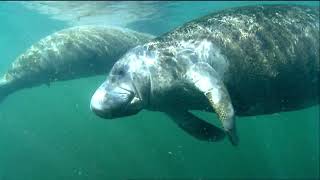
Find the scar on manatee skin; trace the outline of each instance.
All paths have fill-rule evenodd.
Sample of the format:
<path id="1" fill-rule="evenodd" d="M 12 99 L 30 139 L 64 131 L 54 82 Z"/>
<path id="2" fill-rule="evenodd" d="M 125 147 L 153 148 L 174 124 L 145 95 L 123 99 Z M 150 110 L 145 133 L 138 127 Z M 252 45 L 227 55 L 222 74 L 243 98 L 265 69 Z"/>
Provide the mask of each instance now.
<path id="1" fill-rule="evenodd" d="M 90 12 L 91 11 L 87 12 L 81 15 L 77 16 L 77 21 L 80 21 L 81 18 L 93 15 L 93 12 L 92 11 Z"/>

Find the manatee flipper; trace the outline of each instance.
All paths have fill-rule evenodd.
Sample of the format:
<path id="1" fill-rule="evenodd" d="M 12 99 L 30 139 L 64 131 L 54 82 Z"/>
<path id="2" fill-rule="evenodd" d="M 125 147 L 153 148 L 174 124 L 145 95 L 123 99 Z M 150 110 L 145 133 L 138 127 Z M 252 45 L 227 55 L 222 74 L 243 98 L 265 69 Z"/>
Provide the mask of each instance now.
<path id="1" fill-rule="evenodd" d="M 202 62 L 198 62 L 189 68 L 186 73 L 186 79 L 205 95 L 211 105 L 218 116 L 219 119 L 222 123 L 223 127 L 229 138 L 229 139 L 233 145 L 238 145 L 238 139 L 236 131 L 234 112 L 230 97 L 228 92 L 218 74 L 209 64 Z"/>
<path id="2" fill-rule="evenodd" d="M 204 121 L 187 111 L 181 111 L 175 112 L 177 111 L 173 112 L 167 112 L 168 116 L 170 116 L 179 127 L 189 134 L 197 139 L 205 141 L 218 141 L 223 139 L 225 135 L 225 134 L 220 128 L 216 127 L 213 125 Z"/>

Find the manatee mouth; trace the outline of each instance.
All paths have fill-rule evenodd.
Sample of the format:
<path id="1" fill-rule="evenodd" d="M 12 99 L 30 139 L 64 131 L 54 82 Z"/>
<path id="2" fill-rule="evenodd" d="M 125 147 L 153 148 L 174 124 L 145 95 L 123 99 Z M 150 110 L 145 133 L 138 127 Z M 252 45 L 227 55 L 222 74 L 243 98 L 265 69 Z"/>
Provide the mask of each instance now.
<path id="1" fill-rule="evenodd" d="M 105 119 L 112 119 L 130 115 L 137 113 L 134 108 L 130 108 L 132 104 L 134 104 L 136 100 L 140 98 L 135 97 L 135 93 L 131 90 L 120 86 L 116 88 L 109 91 L 106 90 L 102 88 L 100 88 L 96 91 L 92 97 L 90 105 L 90 109 L 98 116 Z"/>

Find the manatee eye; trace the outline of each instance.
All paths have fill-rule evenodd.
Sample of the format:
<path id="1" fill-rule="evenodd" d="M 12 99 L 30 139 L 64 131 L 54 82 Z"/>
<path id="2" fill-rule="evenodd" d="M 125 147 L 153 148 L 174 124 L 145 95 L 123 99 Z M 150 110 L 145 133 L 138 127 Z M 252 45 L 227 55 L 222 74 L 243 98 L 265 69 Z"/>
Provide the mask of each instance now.
<path id="1" fill-rule="evenodd" d="M 114 70 L 112 74 L 115 76 L 120 77 L 124 76 L 125 75 L 125 71 L 121 68 Z"/>
<path id="2" fill-rule="evenodd" d="M 119 71 L 118 69 L 117 75 L 122 76 L 126 73 L 123 71 L 125 70 L 121 69 Z"/>
<path id="3" fill-rule="evenodd" d="M 123 65 L 125 66 L 122 66 L 116 69 L 115 70 L 114 74 L 120 76 L 124 76 L 128 70 L 129 66 L 128 68 L 128 65 Z"/>

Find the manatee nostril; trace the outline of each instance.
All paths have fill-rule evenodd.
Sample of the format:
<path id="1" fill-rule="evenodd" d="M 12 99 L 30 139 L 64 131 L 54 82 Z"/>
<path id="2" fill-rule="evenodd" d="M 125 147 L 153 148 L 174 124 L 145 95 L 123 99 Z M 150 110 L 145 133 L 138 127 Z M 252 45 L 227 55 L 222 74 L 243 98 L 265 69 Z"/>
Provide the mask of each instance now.
<path id="1" fill-rule="evenodd" d="M 107 94 L 107 93 L 106 91 L 102 89 L 98 89 L 93 95 L 91 101 L 91 103 L 98 103 L 102 101 L 102 100 L 106 98 Z"/>
<path id="2" fill-rule="evenodd" d="M 90 109 L 93 111 L 98 111 L 96 110 L 102 109 L 104 98 L 105 100 L 106 93 L 105 91 L 98 89 L 93 95 L 91 99 L 90 105 Z"/>

